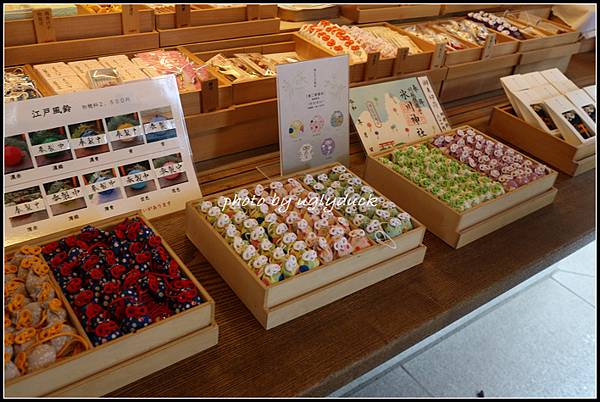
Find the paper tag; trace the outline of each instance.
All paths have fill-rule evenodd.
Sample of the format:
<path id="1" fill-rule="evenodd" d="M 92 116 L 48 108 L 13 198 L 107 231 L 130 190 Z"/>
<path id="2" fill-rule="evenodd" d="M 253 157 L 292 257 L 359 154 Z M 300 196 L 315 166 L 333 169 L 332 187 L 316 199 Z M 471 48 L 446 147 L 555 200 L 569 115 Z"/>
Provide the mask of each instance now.
<path id="1" fill-rule="evenodd" d="M 142 128 L 140 125 L 126 128 L 107 132 L 111 141 L 115 141 L 131 139 L 137 136 L 143 135 Z"/>
<path id="2" fill-rule="evenodd" d="M 183 164 L 184 163 L 174 163 L 176 164 L 171 164 L 165 167 L 164 164 L 162 167 L 155 169 L 155 174 L 157 178 L 160 178 L 184 172 L 185 170 Z"/>
<path id="3" fill-rule="evenodd" d="M 61 140 L 32 146 L 31 150 L 32 156 L 37 156 L 46 155 L 58 152 L 69 150 L 70 148 L 69 139 Z"/>
<path id="4" fill-rule="evenodd" d="M 72 200 L 78 198 L 82 196 L 82 192 L 79 188 L 75 188 L 48 195 L 47 194 L 46 198 L 48 205 L 58 204 Z"/>
<path id="5" fill-rule="evenodd" d="M 125 185 L 125 186 L 134 184 L 138 183 L 142 183 L 150 180 L 154 178 L 154 176 L 155 176 L 153 171 L 149 170 L 150 171 L 146 171 L 138 173 L 127 175 L 122 178 L 123 185 Z"/>
<path id="6" fill-rule="evenodd" d="M 155 122 L 147 123 L 143 125 L 144 129 L 144 132 L 147 134 L 169 130 L 174 129 L 175 127 L 175 123 L 173 119 L 172 119 L 160 121 Z"/>
<path id="7" fill-rule="evenodd" d="M 110 190 L 116 188 L 121 184 L 119 178 L 113 177 L 115 178 L 110 178 L 106 180 L 101 181 L 86 186 L 86 191 L 90 194 L 94 194 L 99 193 Z"/>
<path id="8" fill-rule="evenodd" d="M 8 217 L 13 217 L 20 216 L 40 211 L 45 210 L 46 206 L 43 199 L 41 198 L 35 200 L 24 203 L 16 204 L 18 205 L 9 206 L 5 207 L 5 211 Z"/>
<path id="9" fill-rule="evenodd" d="M 108 143 L 107 137 L 104 133 L 100 135 L 90 136 L 71 139 L 70 143 L 73 148 L 76 149 L 93 147 L 106 144 Z"/>

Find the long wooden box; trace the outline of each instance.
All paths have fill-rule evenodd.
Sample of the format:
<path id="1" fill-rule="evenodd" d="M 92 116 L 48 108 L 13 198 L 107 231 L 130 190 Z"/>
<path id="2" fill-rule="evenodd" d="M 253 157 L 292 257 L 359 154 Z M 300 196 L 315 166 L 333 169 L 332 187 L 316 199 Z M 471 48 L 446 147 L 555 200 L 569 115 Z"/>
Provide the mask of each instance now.
<path id="1" fill-rule="evenodd" d="M 188 11 L 188 15 L 180 17 L 185 23 L 178 22 L 175 13 L 169 13 L 165 15 L 157 14 L 157 29 L 160 35 L 160 47 L 169 46 L 198 42 L 200 38 L 202 42 L 269 34 L 278 33 L 280 29 L 280 19 L 276 17 L 278 7 L 274 4 L 268 5 L 239 5 L 234 7 L 201 9 Z"/>
<path id="2" fill-rule="evenodd" d="M 280 7 L 278 7 L 277 15 L 281 20 L 294 22 L 309 21 L 313 21 L 325 19 L 334 19 L 339 17 L 340 13 L 340 7 L 337 5 L 331 5 L 331 6 L 319 9 L 291 10 Z"/>
<path id="3" fill-rule="evenodd" d="M 578 41 L 580 36 L 579 32 L 563 25 L 556 24 L 551 21 L 544 18 L 538 17 L 526 12 L 512 13 L 507 17 L 510 21 L 510 22 L 519 27 L 527 26 L 531 22 L 538 22 L 550 24 L 558 29 L 558 33 L 554 34 L 548 31 L 538 27 L 540 31 L 545 32 L 547 36 L 539 38 L 532 37 L 528 35 L 528 39 L 520 41 L 519 52 L 528 52 L 536 50 L 545 49 L 549 50 L 558 46 L 569 44 L 571 44 Z M 537 21 L 528 21 L 533 17 Z"/>
<path id="4" fill-rule="evenodd" d="M 86 396 L 109 392 L 163 367 L 162 359 L 174 362 L 200 352 L 217 343 L 213 331 L 198 332 L 214 326 L 214 301 L 163 238 L 162 245 L 169 254 L 179 265 L 184 273 L 195 285 L 204 301 L 202 304 L 158 322 L 133 333 L 127 334 L 105 344 L 93 347 L 86 351 L 65 359 L 48 367 L 15 379 L 5 384 L 5 391 L 8 396 L 43 396 L 77 383 L 85 384 L 95 378 L 103 378 L 104 385 L 102 390 L 93 391 L 84 386 L 77 392 Z M 80 232 L 82 226 L 11 246 L 5 249 L 6 255 L 11 255 L 24 245 L 43 245 Z M 192 334 L 196 335 L 197 347 L 190 348 L 186 351 L 179 351 L 174 361 L 172 356 L 162 354 L 163 350 L 168 351 L 172 341 Z M 100 229 L 108 230 L 128 217 L 138 216 L 159 235 L 155 228 L 137 211 L 92 223 Z M 141 370 L 134 372 L 114 369 L 120 365 L 134 360 L 139 362 Z M 83 328 L 57 285 L 57 292 L 66 305 L 72 322 L 79 328 Z M 153 357 L 153 353 L 159 353 L 160 359 Z M 87 335 L 83 332 L 83 336 L 88 340 Z"/>
<path id="5" fill-rule="evenodd" d="M 377 159 L 394 151 L 390 150 L 368 156 L 366 162 L 365 179 L 384 194 L 417 219 L 425 224 L 430 231 L 454 248 L 459 248 L 553 202 L 557 190 L 552 188 L 557 176 L 557 172 L 553 171 L 546 175 L 515 190 L 460 213 L 452 209 L 451 207 L 398 173 L 390 169 Z M 485 134 L 479 133 L 488 138 Z"/>
<path id="6" fill-rule="evenodd" d="M 271 19 L 277 17 L 277 6 L 274 4 L 253 4 L 249 5 L 243 4 L 239 4 L 229 7 L 214 7 L 210 5 L 202 4 L 190 4 L 187 9 L 177 9 L 172 12 L 156 11 L 155 15 L 156 21 L 156 28 L 162 30 L 179 28 L 187 26 L 195 27 L 198 26 L 218 24 L 225 24 L 237 22 L 250 21 L 262 19 Z"/>
<path id="7" fill-rule="evenodd" d="M 187 202 L 186 210 L 186 234 L 191 241 L 207 259 L 265 328 L 270 329 L 330 303 L 393 274 L 418 264 L 424 259 L 425 247 L 421 244 L 426 228 L 413 218 L 413 229 L 393 239 L 394 248 L 390 246 L 390 239 L 384 244 L 374 245 L 355 254 L 343 257 L 322 266 L 266 287 L 212 226 L 199 212 L 197 206 L 201 200 Z M 323 171 L 335 165 L 326 165 L 321 167 L 286 176 L 280 179 Z M 238 189 L 233 189 L 201 199 L 215 199 L 221 195 L 228 196 Z"/>
<path id="8" fill-rule="evenodd" d="M 439 97 L 441 102 L 447 102 L 501 89 L 500 78 L 512 74 L 521 57 L 522 56 L 516 53 L 448 67 L 448 73 L 443 82 Z"/>
<path id="9" fill-rule="evenodd" d="M 84 7 L 78 7 L 81 13 L 73 16 L 52 17 L 49 9 L 34 10 L 32 15 L 36 18 L 5 21 L 5 65 L 9 66 L 22 64 L 50 62 L 76 58 L 85 58 L 114 53 L 116 48 L 120 52 L 132 52 L 151 49 L 159 47 L 159 35 L 154 29 L 154 13 L 152 9 L 139 5 L 126 6 L 125 13 L 90 14 L 86 12 Z"/>
<path id="10" fill-rule="evenodd" d="M 232 102 L 232 91 L 231 84 L 221 77 L 215 75 L 213 79 L 203 82 L 200 90 L 190 91 L 181 91 L 179 94 L 184 115 L 194 115 L 212 111 L 229 107 Z M 38 82 L 43 96 L 52 96 L 57 93 L 50 87 L 42 76 L 35 71 L 36 70 L 29 65 L 29 72 L 31 70 L 37 84 Z M 203 65 L 205 63 L 183 47 L 164 49 L 169 50 L 177 49 L 199 65 Z M 135 53 L 124 53 L 129 57 L 133 57 Z"/>
<path id="11" fill-rule="evenodd" d="M 246 38 L 245 40 L 231 41 L 228 44 L 244 44 L 240 47 L 213 49 L 202 52 L 193 52 L 196 56 L 203 60 L 207 60 L 219 53 L 227 57 L 232 56 L 236 53 L 242 53 L 253 52 L 265 54 L 295 51 L 299 57 L 306 60 L 332 56 L 327 50 L 316 45 L 307 40 L 296 33 L 289 34 L 278 34 L 273 37 L 274 43 L 264 43 L 265 37 Z M 248 81 L 231 83 L 232 93 L 232 103 L 238 105 L 277 97 L 276 76 L 259 78 Z M 228 81 L 217 69 L 211 69 L 212 73 L 223 81 Z M 186 48 L 192 52 L 198 48 L 197 44 Z"/>
<path id="12" fill-rule="evenodd" d="M 370 5 L 363 4 L 359 5 L 341 5 L 341 14 L 345 17 L 356 23 L 362 23 L 379 22 L 427 17 L 433 17 L 439 15 L 441 5 L 437 4 L 394 5 L 392 4 Z"/>
<path id="13" fill-rule="evenodd" d="M 531 72 L 544 70 L 552 68 L 557 68 L 564 73 L 566 71 L 572 56 L 574 54 L 578 53 L 581 46 L 581 42 L 576 42 L 574 43 L 556 46 L 546 49 L 535 50 L 521 53 L 521 58 L 513 73 L 518 74 L 523 74 Z"/>
<path id="14" fill-rule="evenodd" d="M 561 139 L 527 123 L 517 116 L 511 106 L 495 107 L 492 112 L 488 130 L 494 136 L 515 146 L 538 159 L 571 176 L 575 176 L 595 168 L 596 162 L 595 144 L 591 143 L 574 146 Z"/>

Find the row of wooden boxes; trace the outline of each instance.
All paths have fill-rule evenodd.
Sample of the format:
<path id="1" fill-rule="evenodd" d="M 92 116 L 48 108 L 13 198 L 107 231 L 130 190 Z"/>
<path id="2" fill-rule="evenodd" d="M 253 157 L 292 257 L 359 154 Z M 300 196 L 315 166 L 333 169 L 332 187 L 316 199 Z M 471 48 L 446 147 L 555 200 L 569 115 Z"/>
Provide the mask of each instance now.
<path id="1" fill-rule="evenodd" d="M 188 5 L 166 5 L 156 9 L 143 5 L 77 5 L 77 15 L 53 16 L 51 9 L 34 9 L 30 17 L 5 21 L 5 64 L 11 66 L 16 65 L 85 58 L 114 53 L 116 48 L 120 52 L 126 53 L 196 42 L 201 38 L 206 41 L 274 33 L 279 32 L 279 20 L 277 16 L 277 6 L 273 4 L 242 4 L 225 6 L 188 4 Z"/>

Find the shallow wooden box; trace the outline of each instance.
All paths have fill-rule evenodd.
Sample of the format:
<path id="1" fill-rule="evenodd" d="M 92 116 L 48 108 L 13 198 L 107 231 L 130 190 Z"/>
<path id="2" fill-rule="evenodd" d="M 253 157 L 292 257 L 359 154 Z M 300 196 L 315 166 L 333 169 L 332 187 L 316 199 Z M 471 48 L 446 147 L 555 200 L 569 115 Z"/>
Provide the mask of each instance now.
<path id="1" fill-rule="evenodd" d="M 277 4 L 241 4 L 230 7 L 219 8 L 206 5 L 189 5 L 177 6 L 175 12 L 160 12 L 156 14 L 156 26 L 160 36 L 160 47 L 199 42 L 199 38 L 203 42 L 275 33 L 279 32 L 280 26 L 280 21 L 277 17 Z"/>
<path id="2" fill-rule="evenodd" d="M 488 129 L 492 135 L 519 148 L 525 152 L 563 172 L 571 176 L 575 176 L 595 168 L 596 162 L 595 143 L 590 143 L 574 146 L 559 138 L 529 124 L 517 116 L 511 106 L 495 107 L 492 112 Z"/>
<path id="3" fill-rule="evenodd" d="M 332 5 L 332 6 L 320 9 L 291 10 L 286 9 L 279 7 L 278 8 L 277 16 L 284 21 L 298 22 L 303 21 L 313 21 L 325 19 L 331 19 L 338 18 L 340 14 L 340 7 L 337 5 Z"/>
<path id="4" fill-rule="evenodd" d="M 433 233 L 454 248 L 462 247 L 553 202 L 557 192 L 553 186 L 558 172 L 552 171 L 547 175 L 515 190 L 460 213 L 456 211 L 449 206 L 403 176 L 384 165 L 378 158 L 394 151 L 388 150 L 367 157 L 365 175 L 365 179 L 375 187 L 382 189 L 382 193 L 424 224 Z M 420 143 L 430 142 L 426 140 Z M 478 132 L 488 138 L 485 134 Z M 462 128 L 471 128 L 466 126 Z"/>
<path id="5" fill-rule="evenodd" d="M 424 4 L 402 5 L 387 4 L 373 5 L 362 4 L 360 5 L 341 5 L 341 14 L 345 17 L 356 23 L 361 23 L 380 22 L 407 19 L 421 18 L 426 17 L 431 17 L 439 15 L 441 6 L 440 4 Z"/>
<path id="6" fill-rule="evenodd" d="M 448 67 L 448 72 L 443 82 L 439 97 L 441 102 L 447 102 L 501 89 L 500 78 L 512 74 L 519 62 L 522 54 L 514 53 Z"/>
<path id="7" fill-rule="evenodd" d="M 197 206 L 201 200 L 187 202 L 186 211 L 186 235 L 229 285 L 261 324 L 267 329 L 273 328 L 357 291 L 422 262 L 427 248 L 422 243 L 425 227 L 413 218 L 413 229 L 383 244 L 375 245 L 352 255 L 340 258 L 330 263 L 269 286 L 262 283 L 246 264 L 198 211 Z M 282 179 L 323 171 L 335 165 L 331 164 L 285 176 Z M 238 189 L 232 189 L 203 199 L 216 199 L 219 195 L 232 195 Z M 389 244 L 396 244 L 394 249 Z"/>
<path id="8" fill-rule="evenodd" d="M 141 5 L 131 6 L 131 13 L 126 16 L 121 13 L 91 14 L 83 7 L 78 7 L 81 14 L 69 16 L 51 17 L 44 19 L 44 23 L 39 23 L 35 18 L 28 19 L 4 21 L 5 34 L 5 64 L 9 66 L 30 63 L 39 63 L 57 61 L 76 58 L 85 58 L 114 53 L 116 48 L 121 52 L 132 52 L 152 49 L 159 47 L 159 35 L 154 29 L 154 13 L 152 9 Z M 34 14 L 41 12 L 45 10 L 35 10 Z"/>
<path id="9" fill-rule="evenodd" d="M 229 107 L 231 104 L 232 91 L 231 84 L 219 76 L 214 76 L 212 80 L 203 81 L 201 90 L 191 91 L 179 91 L 182 108 L 184 115 L 193 115 L 213 111 L 217 109 Z M 52 96 L 57 94 L 41 75 L 37 73 L 33 67 L 29 66 L 29 68 L 35 78 L 36 84 L 39 84 L 41 91 L 44 96 Z M 203 61 L 199 59 L 192 53 L 183 47 L 169 48 L 164 50 L 179 50 L 199 65 L 204 65 Z M 134 57 L 135 53 L 126 53 L 125 55 L 129 57 Z"/>
<path id="10" fill-rule="evenodd" d="M 242 45 L 238 47 L 213 49 L 205 51 L 198 51 L 202 44 L 187 46 L 187 50 L 192 52 L 202 60 L 207 60 L 219 53 L 227 57 L 232 56 L 236 53 L 249 53 L 253 52 L 264 54 L 287 52 L 296 52 L 301 59 L 306 60 L 332 56 L 327 50 L 307 40 L 296 33 L 280 34 L 249 38 L 221 43 L 225 45 Z M 229 83 L 232 89 L 232 104 L 238 105 L 277 97 L 276 76 L 259 78 L 247 81 Z M 212 73 L 222 81 L 229 82 L 217 69 L 211 68 Z M 265 40 L 272 40 L 272 42 L 264 43 Z"/>
<path id="11" fill-rule="evenodd" d="M 5 384 L 5 391 L 8 396 L 44 396 L 56 394 L 62 394 L 78 396 L 99 396 L 114 390 L 176 362 L 213 346 L 217 343 L 218 328 L 214 321 L 214 302 L 205 290 L 170 247 L 163 239 L 163 246 L 197 288 L 205 303 L 170 317 L 130 334 L 125 335 L 105 344 L 97 346 L 45 368 L 15 379 Z M 77 234 L 84 225 L 82 226 L 11 246 L 4 250 L 7 255 L 13 254 L 23 245 L 44 245 L 70 235 Z M 109 229 L 129 217 L 138 216 L 159 235 L 155 228 L 137 211 L 95 222 L 92 225 L 102 229 Z M 57 292 L 65 303 L 72 321 L 81 329 L 80 323 L 56 284 Z M 178 347 L 179 342 L 190 340 L 185 348 Z M 85 339 L 89 340 L 83 331 Z"/>
<path id="12" fill-rule="evenodd" d="M 529 39 L 524 40 L 520 40 L 519 52 L 523 53 L 543 49 L 549 50 L 558 46 L 570 44 L 578 41 L 580 36 L 579 32 L 564 25 L 556 24 L 548 19 L 542 18 L 526 12 L 510 13 L 506 17 L 510 22 L 518 27 L 524 27 L 531 23 L 535 24 L 537 22 L 550 24 L 558 29 L 558 33 L 554 34 L 540 27 L 535 27 L 549 35 L 541 38 L 530 37 L 532 36 L 525 34 Z"/>
<path id="13" fill-rule="evenodd" d="M 439 15 L 453 14 L 458 13 L 464 13 L 474 11 L 494 9 L 499 9 L 504 7 L 500 4 L 442 4 Z"/>
<path id="14" fill-rule="evenodd" d="M 550 48 L 530 51 L 521 53 L 521 58 L 513 73 L 518 74 L 523 74 L 531 72 L 544 70 L 552 68 L 557 68 L 564 73 L 566 71 L 571 59 L 574 54 L 578 53 L 581 46 L 581 42 L 577 42 L 573 43 L 554 46 Z"/>

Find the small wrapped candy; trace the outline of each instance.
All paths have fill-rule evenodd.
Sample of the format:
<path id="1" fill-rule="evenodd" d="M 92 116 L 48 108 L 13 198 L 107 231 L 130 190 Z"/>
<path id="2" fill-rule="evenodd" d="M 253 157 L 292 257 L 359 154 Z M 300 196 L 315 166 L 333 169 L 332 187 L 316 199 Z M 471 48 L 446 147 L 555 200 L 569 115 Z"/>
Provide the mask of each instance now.
<path id="1" fill-rule="evenodd" d="M 377 219 L 372 219 L 366 226 L 365 228 L 364 228 L 366 232 L 369 239 L 375 241 L 379 240 L 382 241 L 386 239 L 383 239 L 381 233 L 382 229 L 381 222 Z"/>
<path id="2" fill-rule="evenodd" d="M 279 282 L 284 276 L 281 269 L 281 266 L 277 264 L 267 264 L 264 269 L 264 272 L 262 278 L 263 282 L 268 285 Z"/>
<path id="3" fill-rule="evenodd" d="M 254 258 L 257 254 L 256 248 L 252 245 L 251 244 L 246 246 L 243 250 L 241 254 L 242 259 L 248 263 Z"/>
<path id="4" fill-rule="evenodd" d="M 273 249 L 270 260 L 271 263 L 275 263 L 280 265 L 283 264 L 287 255 L 283 248 L 279 247 L 277 247 Z"/>
<path id="5" fill-rule="evenodd" d="M 222 213 L 224 214 L 219 215 L 219 216 L 214 224 L 215 229 L 216 229 L 219 234 L 224 235 L 225 231 L 227 227 L 231 222 L 230 217 L 226 214 Z"/>
<path id="6" fill-rule="evenodd" d="M 362 249 L 368 248 L 371 245 L 368 239 L 367 239 L 365 231 L 362 229 L 354 229 L 349 233 L 350 243 L 352 247 L 353 252 L 356 252 Z"/>
<path id="7" fill-rule="evenodd" d="M 341 257 L 348 255 L 352 253 L 353 248 L 349 241 L 344 237 L 341 237 L 333 243 L 333 249 L 335 253 L 338 258 Z"/>
<path id="8" fill-rule="evenodd" d="M 240 255 L 242 254 L 245 249 L 249 244 L 250 243 L 240 237 L 235 237 L 232 242 L 232 246 L 236 252 Z"/>
<path id="9" fill-rule="evenodd" d="M 282 236 L 280 241 L 278 245 L 282 248 L 287 252 L 290 252 L 292 247 L 293 243 L 295 243 L 297 239 L 297 235 L 295 233 L 291 232 L 287 232 Z"/>
<path id="10" fill-rule="evenodd" d="M 269 258 L 264 255 L 260 255 L 256 257 L 250 262 L 250 266 L 254 272 L 259 278 L 263 275 L 264 271 L 264 269 L 269 262 Z"/>
<path id="11" fill-rule="evenodd" d="M 248 219 L 248 215 L 244 212 L 240 210 L 235 213 L 232 219 L 235 225 L 240 226 L 241 226 L 246 219 Z"/>
<path id="12" fill-rule="evenodd" d="M 274 249 L 275 249 L 275 245 L 270 241 L 266 238 L 265 238 L 261 241 L 260 246 L 260 252 L 265 255 L 270 256 Z"/>
<path id="13" fill-rule="evenodd" d="M 299 265 L 297 259 L 294 255 L 291 255 L 284 260 L 283 264 L 279 265 L 283 267 L 283 274 L 285 278 L 288 278 L 295 275 L 299 272 Z"/>
<path id="14" fill-rule="evenodd" d="M 277 224 L 273 224 L 269 225 L 267 231 L 268 234 L 271 238 L 272 242 L 277 243 L 280 241 L 282 236 L 288 231 L 288 227 L 285 223 L 281 223 Z"/>
<path id="15" fill-rule="evenodd" d="M 252 230 L 250 234 L 250 244 L 252 244 L 255 248 L 259 248 L 261 243 L 264 239 L 268 241 L 265 228 L 261 226 L 257 226 L 252 229 Z"/>
<path id="16" fill-rule="evenodd" d="M 214 206 L 209 209 L 207 213 L 207 218 L 208 222 L 212 225 L 214 225 L 218 218 L 221 214 L 221 210 L 218 206 Z"/>
<path id="17" fill-rule="evenodd" d="M 401 220 L 397 218 L 391 218 L 388 222 L 384 224 L 383 229 L 387 235 L 391 238 L 398 236 L 403 233 L 403 225 Z"/>
<path id="18" fill-rule="evenodd" d="M 299 259 L 298 257 L 299 270 L 301 273 L 315 268 L 320 265 L 317 252 L 313 250 L 305 250 L 301 255 Z"/>
<path id="19" fill-rule="evenodd" d="M 225 230 L 225 240 L 230 244 L 232 243 L 234 238 L 240 236 L 241 232 L 237 229 L 235 225 L 231 224 L 228 224 Z"/>
<path id="20" fill-rule="evenodd" d="M 295 223 L 296 232 L 298 236 L 298 239 L 303 240 L 305 240 L 308 235 L 308 234 L 312 232 L 310 228 L 309 224 L 306 219 L 302 219 Z"/>
<path id="21" fill-rule="evenodd" d="M 202 201 L 200 204 L 200 209 L 201 213 L 206 214 L 207 214 L 211 207 L 212 209 L 213 205 L 211 201 Z"/>
<path id="22" fill-rule="evenodd" d="M 245 240 L 250 240 L 250 236 L 252 231 L 258 226 L 258 222 L 254 219 L 246 219 L 243 223 L 241 230 L 242 236 Z"/>
<path id="23" fill-rule="evenodd" d="M 294 255 L 299 258 L 304 252 L 307 248 L 307 246 L 305 242 L 301 240 L 296 240 L 293 244 L 290 250 L 288 250 L 288 253 Z"/>
<path id="24" fill-rule="evenodd" d="M 318 256 L 322 263 L 326 263 L 331 262 L 334 258 L 334 254 L 326 238 L 322 237 L 318 237 L 316 243 L 316 247 Z"/>

